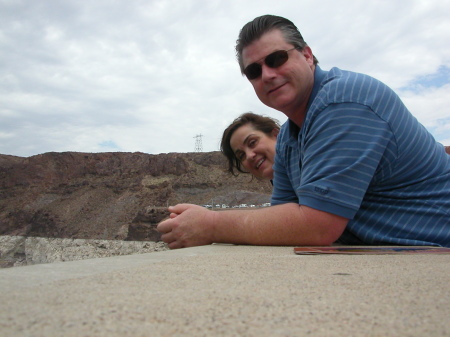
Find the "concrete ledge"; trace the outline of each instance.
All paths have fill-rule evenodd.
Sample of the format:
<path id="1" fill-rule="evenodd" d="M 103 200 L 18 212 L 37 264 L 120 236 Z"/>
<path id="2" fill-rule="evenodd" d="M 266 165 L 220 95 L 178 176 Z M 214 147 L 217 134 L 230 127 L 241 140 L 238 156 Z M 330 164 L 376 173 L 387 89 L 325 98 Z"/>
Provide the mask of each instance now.
<path id="1" fill-rule="evenodd" d="M 450 336 L 450 305 L 450 255 L 357 255 L 353 256 L 333 255 L 297 256 L 291 247 L 264 247 L 221 245 L 212 245 L 181 250 L 21 267 L 0 270 L 0 335 L 5 336 L 303 336 Z"/>

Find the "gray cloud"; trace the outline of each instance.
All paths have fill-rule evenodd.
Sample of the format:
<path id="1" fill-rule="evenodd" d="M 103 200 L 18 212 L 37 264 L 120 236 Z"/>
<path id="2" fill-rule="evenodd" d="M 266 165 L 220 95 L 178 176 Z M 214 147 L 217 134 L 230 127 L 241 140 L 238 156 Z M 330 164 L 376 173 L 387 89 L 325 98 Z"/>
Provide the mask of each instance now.
<path id="1" fill-rule="evenodd" d="M 450 127 L 445 107 L 450 105 L 450 87 L 444 81 L 438 88 L 425 85 L 414 91 L 408 89 L 420 79 L 437 73 L 438 69 L 450 68 L 450 51 L 447 46 L 450 36 L 450 24 L 447 17 L 450 5 L 439 0 L 410 1 L 406 7 L 403 0 L 354 2 L 350 0 L 325 0 L 294 2 L 251 1 L 131 1 L 5 1 L 0 3 L 0 65 L 0 153 L 27 156 L 50 151 L 139 151 L 151 153 L 194 151 L 195 134 L 203 134 L 203 150 L 209 151 L 217 150 L 223 129 L 240 113 L 252 111 L 272 116 L 283 122 L 286 117 L 259 102 L 250 85 L 240 74 L 234 55 L 234 45 L 240 27 L 256 16 L 269 13 L 285 16 L 295 22 L 326 70 L 335 66 L 372 75 L 392 86 L 397 91 L 420 121 L 442 142 L 450 140 L 446 134 Z"/>

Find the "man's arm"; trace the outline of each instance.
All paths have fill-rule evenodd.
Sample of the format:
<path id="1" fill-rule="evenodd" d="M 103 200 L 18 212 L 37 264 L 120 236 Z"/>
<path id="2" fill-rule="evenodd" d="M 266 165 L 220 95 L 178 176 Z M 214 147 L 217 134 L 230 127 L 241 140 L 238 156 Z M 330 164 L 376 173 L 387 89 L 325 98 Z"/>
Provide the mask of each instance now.
<path id="1" fill-rule="evenodd" d="M 260 209 L 244 210 L 211 211 L 197 205 L 183 204 L 170 207 L 170 219 L 161 222 L 157 228 L 162 234 L 162 240 L 168 244 L 171 249 L 219 243 L 261 245 L 329 245 L 338 239 L 343 232 L 348 222 L 348 219 L 294 203 L 289 203 Z"/>

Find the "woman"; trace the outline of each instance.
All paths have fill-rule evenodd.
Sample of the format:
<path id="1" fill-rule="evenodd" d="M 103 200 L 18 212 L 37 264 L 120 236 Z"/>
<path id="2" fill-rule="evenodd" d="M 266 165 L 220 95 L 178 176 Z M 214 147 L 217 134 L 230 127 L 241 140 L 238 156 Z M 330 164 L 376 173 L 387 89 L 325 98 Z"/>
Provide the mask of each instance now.
<path id="1" fill-rule="evenodd" d="M 250 173 L 257 178 L 271 180 L 273 179 L 273 166 L 275 154 L 276 139 L 280 129 L 279 121 L 249 112 L 243 114 L 233 121 L 224 131 L 221 143 L 221 150 L 228 160 L 228 170 L 232 175 L 237 175 L 236 170 L 243 173 Z"/>

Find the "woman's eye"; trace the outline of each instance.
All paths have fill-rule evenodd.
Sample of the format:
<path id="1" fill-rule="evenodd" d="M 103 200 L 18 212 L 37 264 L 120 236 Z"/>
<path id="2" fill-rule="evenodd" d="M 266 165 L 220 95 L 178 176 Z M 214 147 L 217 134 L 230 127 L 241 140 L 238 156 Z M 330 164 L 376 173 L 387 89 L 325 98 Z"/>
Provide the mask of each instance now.
<path id="1" fill-rule="evenodd" d="M 256 144 L 257 143 L 256 140 L 252 139 L 254 140 L 250 140 L 248 144 L 250 148 L 251 147 L 254 147 Z"/>

